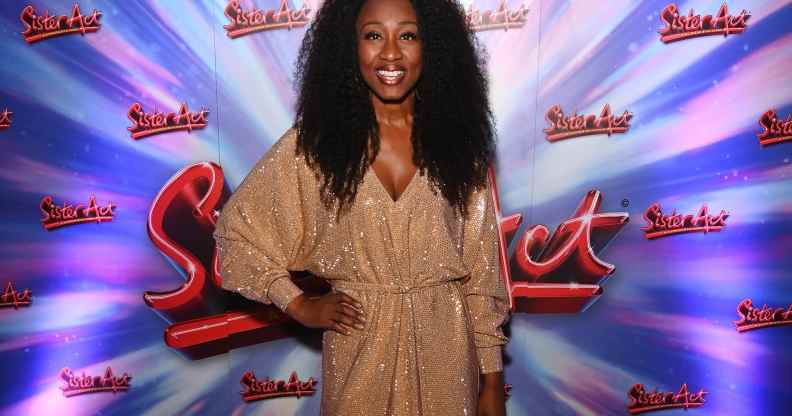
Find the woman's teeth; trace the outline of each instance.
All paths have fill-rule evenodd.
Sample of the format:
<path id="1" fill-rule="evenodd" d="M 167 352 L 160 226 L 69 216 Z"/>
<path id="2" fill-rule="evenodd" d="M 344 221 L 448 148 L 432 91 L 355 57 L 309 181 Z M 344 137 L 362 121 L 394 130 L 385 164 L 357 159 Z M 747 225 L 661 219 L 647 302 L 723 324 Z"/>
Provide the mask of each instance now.
<path id="1" fill-rule="evenodd" d="M 405 74 L 405 70 L 396 70 L 392 71 L 386 70 L 377 70 L 377 75 L 386 82 L 395 82 L 401 79 Z"/>
<path id="2" fill-rule="evenodd" d="M 402 76 L 405 72 L 400 70 L 395 71 L 377 70 L 378 74 L 388 77 L 395 77 Z"/>

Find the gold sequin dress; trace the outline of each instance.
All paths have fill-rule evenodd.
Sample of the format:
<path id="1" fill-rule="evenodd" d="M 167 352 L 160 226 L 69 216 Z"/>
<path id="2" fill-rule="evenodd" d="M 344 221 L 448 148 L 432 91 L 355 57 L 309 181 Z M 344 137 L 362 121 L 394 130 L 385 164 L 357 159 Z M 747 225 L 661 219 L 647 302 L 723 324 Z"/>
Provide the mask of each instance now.
<path id="1" fill-rule="evenodd" d="M 319 199 L 319 181 L 301 156 L 295 153 L 296 133 L 290 128 L 257 163 L 221 211 L 214 235 L 219 248 L 223 287 L 257 301 L 284 309 L 302 291 L 290 281 L 288 270 L 306 270 L 329 281 L 334 290 L 344 291 L 362 303 L 366 321 L 364 330 L 353 329 L 349 337 L 327 329 L 323 335 L 323 368 L 320 382 L 322 415 L 391 415 L 396 416 L 475 415 L 478 397 L 479 373 L 502 371 L 502 346 L 508 341 L 500 327 L 508 318 L 508 299 L 499 271 L 497 224 L 489 187 L 476 191 L 469 202 L 469 218 L 462 220 L 439 192 L 435 195 L 427 178 L 417 173 L 395 202 L 369 167 L 351 209 L 334 222 L 334 211 L 324 208 Z"/>

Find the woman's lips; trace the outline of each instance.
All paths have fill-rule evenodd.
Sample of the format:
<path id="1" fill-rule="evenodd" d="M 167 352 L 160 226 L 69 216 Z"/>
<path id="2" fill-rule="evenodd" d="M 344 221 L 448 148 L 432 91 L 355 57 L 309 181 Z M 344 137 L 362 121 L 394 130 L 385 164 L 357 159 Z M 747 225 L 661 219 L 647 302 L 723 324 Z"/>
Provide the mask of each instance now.
<path id="1" fill-rule="evenodd" d="M 401 69 L 388 70 L 384 69 L 377 69 L 376 72 L 377 78 L 383 83 L 387 85 L 396 85 L 400 83 L 404 79 L 406 72 L 405 70 Z"/>

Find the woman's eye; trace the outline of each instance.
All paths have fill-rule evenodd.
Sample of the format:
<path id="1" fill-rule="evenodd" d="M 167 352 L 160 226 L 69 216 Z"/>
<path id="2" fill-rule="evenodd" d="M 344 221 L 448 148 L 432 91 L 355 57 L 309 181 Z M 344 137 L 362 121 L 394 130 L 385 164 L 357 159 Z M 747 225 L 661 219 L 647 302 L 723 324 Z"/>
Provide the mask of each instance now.
<path id="1" fill-rule="evenodd" d="M 379 39 L 381 38 L 379 33 L 375 32 L 368 32 L 364 35 L 364 39 L 370 40 L 374 40 Z"/>
<path id="2" fill-rule="evenodd" d="M 417 38 L 417 34 L 413 32 L 406 32 L 402 34 L 401 34 L 400 38 L 403 40 L 416 40 Z"/>

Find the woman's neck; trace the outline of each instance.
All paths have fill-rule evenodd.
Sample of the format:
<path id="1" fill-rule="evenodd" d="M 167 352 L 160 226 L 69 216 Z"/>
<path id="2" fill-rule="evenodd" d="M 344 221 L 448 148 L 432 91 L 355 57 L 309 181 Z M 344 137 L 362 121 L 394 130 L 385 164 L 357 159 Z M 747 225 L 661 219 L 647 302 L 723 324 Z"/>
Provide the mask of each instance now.
<path id="1" fill-rule="evenodd" d="M 372 102 L 375 115 L 377 122 L 380 126 L 384 126 L 398 128 L 412 127 L 414 111 L 414 93 L 410 93 L 405 99 L 399 102 L 384 102 L 374 95 L 372 95 Z"/>

